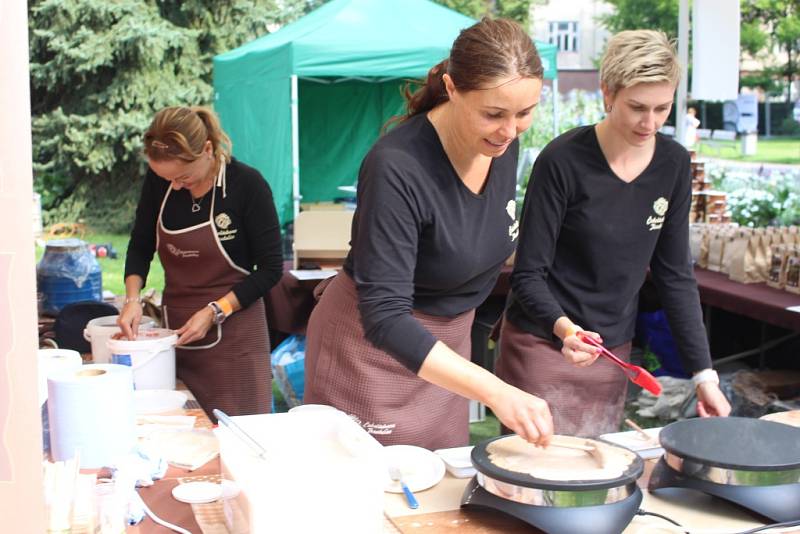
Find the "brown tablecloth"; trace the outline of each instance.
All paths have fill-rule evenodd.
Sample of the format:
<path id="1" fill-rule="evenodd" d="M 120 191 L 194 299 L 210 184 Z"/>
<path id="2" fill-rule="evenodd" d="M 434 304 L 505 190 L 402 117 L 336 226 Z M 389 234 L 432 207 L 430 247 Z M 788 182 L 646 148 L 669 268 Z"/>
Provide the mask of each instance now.
<path id="1" fill-rule="evenodd" d="M 752 284 L 744 284 L 732 281 L 724 274 L 696 268 L 695 273 L 700 295 L 700 299 L 703 304 L 755 319 L 773 325 L 795 331 L 800 331 L 800 313 L 787 310 L 790 306 L 800 306 L 800 295 L 773 288 L 764 283 Z"/>

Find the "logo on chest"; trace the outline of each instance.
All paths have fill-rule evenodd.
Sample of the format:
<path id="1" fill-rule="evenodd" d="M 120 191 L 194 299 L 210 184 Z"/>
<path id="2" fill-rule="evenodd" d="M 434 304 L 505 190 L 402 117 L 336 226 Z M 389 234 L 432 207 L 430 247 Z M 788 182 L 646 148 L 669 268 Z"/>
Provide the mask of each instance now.
<path id="1" fill-rule="evenodd" d="M 519 223 L 516 217 L 516 200 L 509 200 L 506 206 L 506 212 L 513 222 L 508 228 L 508 234 L 512 242 L 518 238 L 519 232 Z"/>
<path id="2" fill-rule="evenodd" d="M 217 234 L 219 237 L 220 241 L 232 240 L 236 237 L 237 229 L 231 228 L 232 222 L 230 216 L 226 213 L 222 212 L 214 218 L 215 223 L 218 229 Z"/>
<path id="3" fill-rule="evenodd" d="M 660 196 L 653 204 L 653 210 L 656 215 L 651 215 L 647 218 L 646 223 L 649 227 L 650 231 L 658 230 L 662 228 L 665 220 L 665 215 L 668 209 L 669 204 L 666 198 Z"/>

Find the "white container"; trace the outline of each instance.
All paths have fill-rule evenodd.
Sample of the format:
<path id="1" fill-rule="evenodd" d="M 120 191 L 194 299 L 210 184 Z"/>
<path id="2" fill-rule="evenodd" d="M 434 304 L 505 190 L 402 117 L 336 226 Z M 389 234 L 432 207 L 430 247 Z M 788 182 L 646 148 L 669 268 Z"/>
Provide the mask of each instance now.
<path id="1" fill-rule="evenodd" d="M 455 448 L 441 449 L 434 451 L 444 461 L 447 471 L 456 478 L 468 478 L 475 475 L 476 471 L 471 461 L 471 456 L 472 446 L 460 447 Z"/>
<path id="2" fill-rule="evenodd" d="M 159 328 L 141 330 L 136 340 L 124 340 L 108 339 L 107 345 L 110 352 L 112 363 L 126 365 L 132 367 L 135 389 L 175 389 L 176 381 L 175 364 L 175 347 L 178 337 L 172 330 Z"/>
<path id="3" fill-rule="evenodd" d="M 118 315 L 113 315 L 95 318 L 89 321 L 86 326 L 83 333 L 84 339 L 91 343 L 91 351 L 94 363 L 111 363 L 111 354 L 106 342 L 114 335 L 121 333 L 121 329 L 117 326 L 117 322 Z M 154 319 L 147 316 L 143 316 L 139 328 L 144 329 L 154 328 L 156 325 Z"/>
<path id="4" fill-rule="evenodd" d="M 294 532 L 323 532 L 327 534 L 375 534 L 383 531 L 384 487 L 388 479 L 381 445 L 346 414 L 332 410 L 312 411 L 232 417 L 233 421 L 266 450 L 262 458 L 231 430 L 222 424 L 214 431 L 219 440 L 223 476 L 236 482 L 241 490 L 237 498 L 224 502 L 231 532 L 271 533 Z"/>

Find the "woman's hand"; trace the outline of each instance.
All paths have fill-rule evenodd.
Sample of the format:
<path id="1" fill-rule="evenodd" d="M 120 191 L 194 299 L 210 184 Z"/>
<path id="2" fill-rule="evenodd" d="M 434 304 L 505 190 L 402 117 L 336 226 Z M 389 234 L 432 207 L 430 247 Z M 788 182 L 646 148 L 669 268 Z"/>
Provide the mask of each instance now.
<path id="1" fill-rule="evenodd" d="M 567 361 L 572 364 L 581 367 L 585 367 L 591 365 L 596 360 L 600 353 L 598 348 L 581 340 L 577 334 L 579 332 L 592 338 L 599 343 L 602 343 L 602 338 L 598 333 L 587 331 L 576 325 L 566 316 L 562 316 L 555 323 L 553 329 L 553 333 L 562 340 L 563 345 L 561 351 Z"/>
<path id="2" fill-rule="evenodd" d="M 698 414 L 702 417 L 721 416 L 728 416 L 731 411 L 731 406 L 720 389 L 718 384 L 712 381 L 702 382 L 697 386 L 696 391 L 698 400 L 697 405 Z"/>
<path id="3" fill-rule="evenodd" d="M 501 382 L 501 386 L 488 404 L 493 413 L 497 416 L 501 423 L 527 441 L 542 446 L 548 445 L 553 434 L 553 420 L 547 402 L 540 398 L 525 392 L 510 385 Z"/>
<path id="4" fill-rule="evenodd" d="M 117 319 L 117 324 L 120 328 L 124 337 L 130 340 L 135 340 L 138 335 L 138 331 L 141 321 L 143 313 L 142 305 L 137 298 L 127 302 L 123 307 Z"/>
<path id="5" fill-rule="evenodd" d="M 586 367 L 594 363 L 600 354 L 600 350 L 596 347 L 581 340 L 578 335 L 578 331 L 583 335 L 589 336 L 599 343 L 602 343 L 602 338 L 598 333 L 582 330 L 575 330 L 564 338 L 561 351 L 565 358 L 568 362 L 579 367 Z"/>
<path id="6" fill-rule="evenodd" d="M 204 338 L 211 327 L 213 323 L 214 312 L 209 306 L 205 306 L 194 314 L 182 327 L 176 330 L 176 334 L 180 337 L 177 342 L 178 346 L 187 344 Z"/>

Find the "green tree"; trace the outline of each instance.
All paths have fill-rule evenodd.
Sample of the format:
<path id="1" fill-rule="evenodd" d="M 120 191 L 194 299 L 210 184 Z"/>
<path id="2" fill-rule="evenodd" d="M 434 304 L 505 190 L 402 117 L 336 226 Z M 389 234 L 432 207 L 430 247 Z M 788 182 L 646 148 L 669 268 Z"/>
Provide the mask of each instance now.
<path id="1" fill-rule="evenodd" d="M 679 4 L 678 0 L 606 0 L 614 8 L 613 12 L 600 16 L 600 20 L 613 34 L 624 30 L 639 29 L 657 29 L 662 31 L 672 38 L 677 38 L 678 22 L 678 12 Z"/>
<path id="2" fill-rule="evenodd" d="M 800 63 L 797 58 L 800 53 L 800 0 L 743 0 L 741 6 L 742 28 L 742 45 L 752 56 L 766 61 L 773 56 L 772 51 L 777 48 L 787 54 L 787 61 L 775 69 L 780 77 L 785 78 L 790 88 L 796 74 L 800 73 Z M 787 102 L 792 101 L 791 88 L 787 93 Z"/>
<path id="3" fill-rule="evenodd" d="M 155 110 L 168 105 L 211 103 L 212 56 L 267 33 L 270 25 L 283 23 L 322 3 L 318 0 L 280 0 L 281 10 L 275 0 L 114 0 L 30 0 L 29 9 L 32 118 L 35 186 L 43 195 L 47 222 L 82 218 L 106 231 L 125 231 L 131 223 L 138 190 L 138 181 L 145 167 L 140 156 L 142 134 Z"/>
<path id="4" fill-rule="evenodd" d="M 485 16 L 508 18 L 519 22 L 524 28 L 528 29 L 528 19 L 531 0 L 434 0 L 436 2 L 475 19 L 479 19 Z"/>

